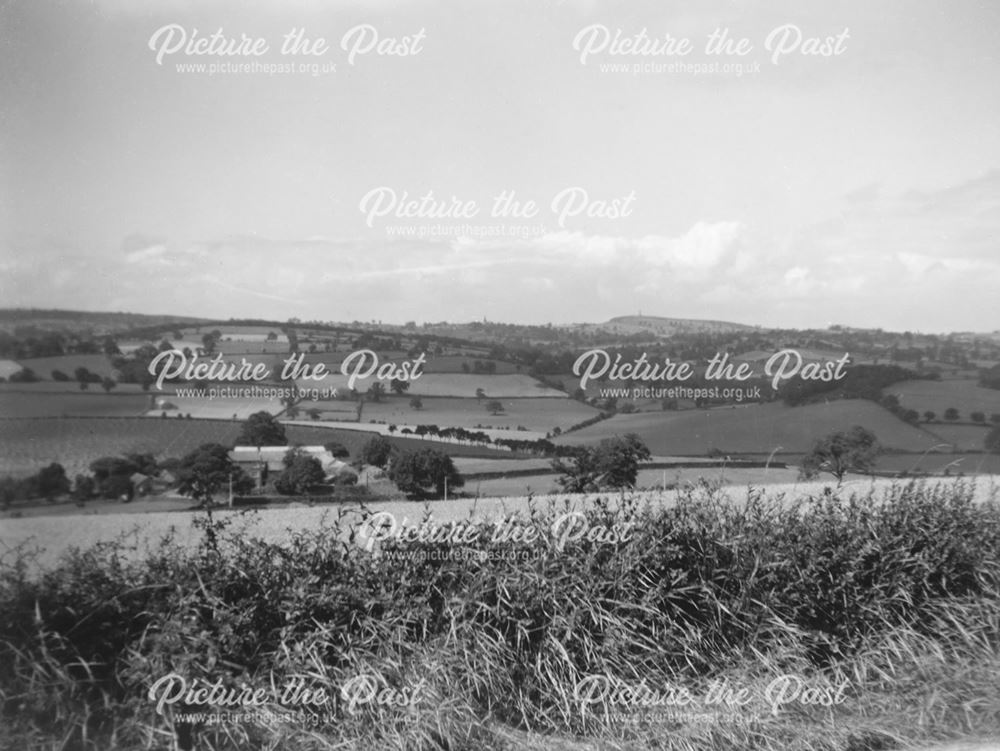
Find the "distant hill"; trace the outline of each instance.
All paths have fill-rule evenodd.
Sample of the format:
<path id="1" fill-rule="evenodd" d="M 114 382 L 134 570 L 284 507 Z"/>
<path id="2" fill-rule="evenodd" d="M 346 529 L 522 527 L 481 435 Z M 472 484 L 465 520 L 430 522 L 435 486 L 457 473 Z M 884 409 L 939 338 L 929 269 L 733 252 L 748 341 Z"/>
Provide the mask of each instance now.
<path id="1" fill-rule="evenodd" d="M 719 333 L 749 331 L 756 328 L 750 325 L 721 321 L 632 315 L 615 317 L 600 326 L 604 328 L 625 327 L 637 331 L 649 331 L 659 335 L 667 336 L 688 333 Z"/>
<path id="2" fill-rule="evenodd" d="M 172 315 L 150 315 L 121 312 L 99 312 L 46 309 L 9 309 L 0 309 L 0 329 L 10 332 L 19 327 L 36 327 L 43 330 L 57 330 L 76 332 L 88 331 L 100 334 L 114 333 L 134 328 L 157 326 L 174 323 L 181 324 L 200 323 L 204 319 Z"/>

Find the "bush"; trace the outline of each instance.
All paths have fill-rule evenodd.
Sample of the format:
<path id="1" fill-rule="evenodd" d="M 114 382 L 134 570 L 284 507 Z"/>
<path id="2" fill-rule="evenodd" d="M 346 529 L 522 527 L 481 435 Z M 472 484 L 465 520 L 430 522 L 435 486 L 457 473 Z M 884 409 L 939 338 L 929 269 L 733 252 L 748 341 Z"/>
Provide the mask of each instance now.
<path id="1" fill-rule="evenodd" d="M 358 458 L 361 463 L 385 469 L 394 451 L 393 444 L 387 439 L 380 435 L 375 435 L 364 444 Z M 403 432 L 407 432 L 405 428 Z"/>
<path id="2" fill-rule="evenodd" d="M 548 532 L 563 509 L 534 507 L 519 520 L 539 535 L 533 543 L 497 540 L 484 521 L 469 549 L 484 555 L 448 556 L 445 543 L 382 541 L 379 555 L 346 540 L 340 518 L 316 529 L 299 530 L 277 545 L 205 516 L 201 543 L 190 549 L 168 539 L 143 557 L 120 542 L 69 553 L 59 565 L 34 578 L 25 559 L 4 562 L 0 572 L 0 690 L 8 747 L 171 748 L 170 723 L 145 699 L 152 683 L 175 670 L 191 679 L 269 690 L 300 674 L 335 697 L 347 680 L 363 671 L 382 675 L 390 686 L 424 685 L 411 712 L 370 704 L 349 712 L 343 701 L 331 702 L 308 723 L 172 725 L 197 748 L 508 748 L 511 743 L 493 731 L 495 723 L 630 741 L 628 747 L 650 748 L 664 740 L 662 726 L 621 728 L 605 703 L 587 707 L 574 700 L 573 688 L 582 677 L 598 674 L 651 687 L 698 685 L 718 676 L 765 681 L 776 673 L 800 672 L 817 681 L 850 679 L 854 716 L 848 707 L 798 707 L 742 732 L 727 723 L 685 726 L 691 748 L 861 748 L 846 735 L 897 708 L 933 707 L 934 723 L 920 723 L 903 708 L 893 734 L 900 743 L 916 733 L 996 732 L 995 715 L 982 702 L 995 687 L 999 623 L 1000 509 L 973 501 L 972 485 L 907 484 L 874 496 L 845 496 L 829 491 L 791 503 L 750 490 L 745 503 L 733 503 L 708 484 L 687 490 L 673 506 L 597 501 L 581 513 L 591 529 L 619 529 L 619 537 L 600 544 L 583 538 L 556 546 Z M 386 555 L 403 549 L 426 557 Z"/>

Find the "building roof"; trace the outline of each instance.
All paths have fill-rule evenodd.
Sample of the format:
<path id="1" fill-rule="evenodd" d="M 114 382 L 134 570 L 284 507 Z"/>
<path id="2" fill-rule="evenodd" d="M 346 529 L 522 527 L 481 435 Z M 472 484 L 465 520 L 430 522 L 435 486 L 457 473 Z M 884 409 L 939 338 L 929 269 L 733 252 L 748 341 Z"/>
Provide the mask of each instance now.
<path id="1" fill-rule="evenodd" d="M 288 446 L 236 446 L 229 453 L 230 459 L 239 465 L 252 466 L 262 461 L 269 471 L 284 471 L 284 457 L 292 447 Z M 329 476 L 339 472 L 348 465 L 344 462 L 337 459 L 322 446 L 299 446 L 294 448 L 309 456 L 316 458 L 320 463 L 325 473 Z"/>

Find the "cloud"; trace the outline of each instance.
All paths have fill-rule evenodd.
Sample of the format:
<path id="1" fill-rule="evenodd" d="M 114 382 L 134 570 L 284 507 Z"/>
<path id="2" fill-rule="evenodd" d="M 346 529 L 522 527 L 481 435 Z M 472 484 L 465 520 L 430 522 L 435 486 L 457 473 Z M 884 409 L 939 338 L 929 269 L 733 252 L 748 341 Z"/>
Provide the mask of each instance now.
<path id="1" fill-rule="evenodd" d="M 1000 170 L 941 189 L 889 193 L 873 185 L 844 196 L 840 210 L 815 224 L 786 230 L 782 237 L 766 237 L 737 219 L 699 220 L 677 235 L 653 234 L 637 236 L 560 231 L 535 237 L 471 236 L 425 238 L 387 237 L 377 233 L 356 237 L 313 236 L 288 240 L 251 235 L 236 235 L 179 245 L 151 235 L 131 235 L 122 242 L 122 254 L 91 254 L 49 238 L 36 238 L 17 246 L 5 278 L 12 304 L 101 309 L 110 299 L 119 309 L 209 316 L 404 321 L 491 319 L 528 322 L 595 321 L 640 308 L 647 312 L 803 328 L 833 323 L 917 330 L 995 329 L 995 291 L 1000 285 L 1000 261 L 995 252 L 1000 233 Z"/>

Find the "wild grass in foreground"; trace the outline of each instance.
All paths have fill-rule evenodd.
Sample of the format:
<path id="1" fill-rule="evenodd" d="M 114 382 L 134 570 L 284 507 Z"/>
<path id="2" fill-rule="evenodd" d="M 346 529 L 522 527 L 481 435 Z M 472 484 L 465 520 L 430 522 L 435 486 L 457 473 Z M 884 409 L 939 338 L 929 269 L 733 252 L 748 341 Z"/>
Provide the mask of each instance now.
<path id="1" fill-rule="evenodd" d="M 5 562 L 0 577 L 0 744 L 12 748 L 407 749 L 565 748 L 555 738 L 610 748 L 877 750 L 923 740 L 1000 734 L 1000 511 L 994 502 L 973 503 L 973 486 L 911 484 L 865 497 L 828 491 L 792 504 L 751 489 L 742 504 L 734 504 L 709 485 L 692 490 L 670 508 L 624 500 L 597 503 L 584 514 L 588 529 L 628 531 L 559 543 L 551 528 L 567 509 L 535 506 L 521 521 L 521 542 L 501 541 L 486 522 L 473 522 L 465 543 L 386 541 L 372 552 L 350 540 L 341 520 L 295 534 L 290 544 L 278 545 L 251 538 L 238 528 L 206 517 L 200 547 L 190 551 L 167 539 L 138 563 L 121 542 L 69 553 L 57 567 L 35 577 L 24 557 Z M 304 700 L 300 690 L 325 691 L 324 702 Z"/>

